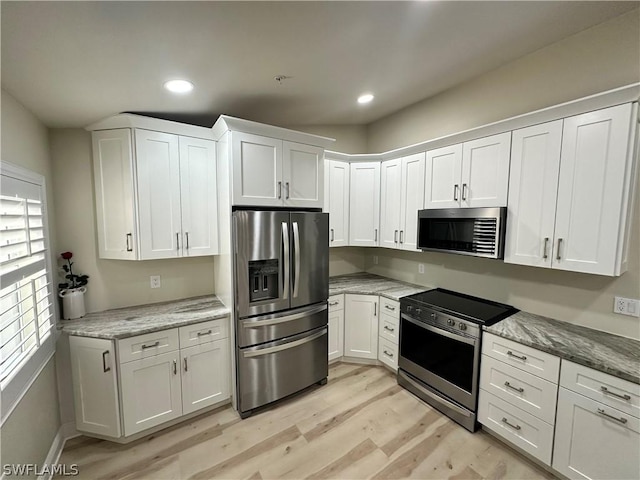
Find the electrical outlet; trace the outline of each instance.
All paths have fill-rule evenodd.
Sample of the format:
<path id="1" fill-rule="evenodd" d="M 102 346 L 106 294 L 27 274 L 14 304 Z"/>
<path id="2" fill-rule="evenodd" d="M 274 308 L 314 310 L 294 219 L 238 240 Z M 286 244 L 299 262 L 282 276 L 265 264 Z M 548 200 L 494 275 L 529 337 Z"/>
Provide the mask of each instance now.
<path id="1" fill-rule="evenodd" d="M 150 277 L 150 286 L 152 289 L 161 287 L 161 279 L 160 275 L 153 275 L 151 276 Z"/>
<path id="2" fill-rule="evenodd" d="M 614 300 L 614 305 L 613 309 L 614 313 L 616 313 L 636 317 L 640 317 L 640 300 L 636 299 L 632 299 L 621 297 L 616 296 Z"/>
<path id="3" fill-rule="evenodd" d="M 377 255 L 373 255 L 373 261 L 374 265 L 377 265 L 378 263 L 378 257 Z"/>
<path id="4" fill-rule="evenodd" d="M 421 262 L 418 266 L 418 273 L 420 274 L 424 274 L 425 271 L 424 264 L 421 264 Z"/>

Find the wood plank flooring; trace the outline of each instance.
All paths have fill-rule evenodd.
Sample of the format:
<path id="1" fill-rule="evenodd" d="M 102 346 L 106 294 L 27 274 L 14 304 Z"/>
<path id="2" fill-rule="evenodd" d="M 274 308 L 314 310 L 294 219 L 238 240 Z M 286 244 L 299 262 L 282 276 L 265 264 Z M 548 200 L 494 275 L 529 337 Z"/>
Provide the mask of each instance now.
<path id="1" fill-rule="evenodd" d="M 126 445 L 79 436 L 67 442 L 59 462 L 78 465 L 80 478 L 91 479 L 252 479 L 395 479 L 406 478 L 429 479 L 525 479 L 554 478 L 546 472 L 484 432 L 470 433 L 398 386 L 394 375 L 382 367 L 338 363 L 330 366 L 328 385 L 313 388 L 270 409 L 243 420 L 228 406 Z"/>

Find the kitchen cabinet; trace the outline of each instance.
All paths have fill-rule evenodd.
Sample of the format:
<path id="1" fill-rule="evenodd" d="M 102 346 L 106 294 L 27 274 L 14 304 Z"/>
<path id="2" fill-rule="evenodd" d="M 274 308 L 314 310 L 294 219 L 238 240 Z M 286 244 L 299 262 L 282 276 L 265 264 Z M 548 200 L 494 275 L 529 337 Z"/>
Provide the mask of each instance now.
<path id="1" fill-rule="evenodd" d="M 344 354 L 344 295 L 336 295 L 329 297 L 328 302 L 329 306 L 328 325 L 328 360 L 331 361 L 341 358 Z"/>
<path id="2" fill-rule="evenodd" d="M 380 162 L 361 162 L 350 164 L 350 194 L 349 242 L 349 246 L 378 246 L 379 242 L 380 198 Z"/>
<path id="3" fill-rule="evenodd" d="M 378 359 L 378 327 L 379 305 L 379 297 L 370 295 L 345 294 L 344 325 L 344 355 L 347 357 L 370 359 Z"/>
<path id="4" fill-rule="evenodd" d="M 443 208 L 498 207 L 507 205 L 511 132 L 506 132 L 426 152 L 425 196 L 424 209 Z"/>
<path id="5" fill-rule="evenodd" d="M 85 337 L 71 336 L 69 340 L 71 357 L 71 368 L 76 421 L 76 427 L 79 431 L 113 437 L 121 436 L 120 413 L 120 405 L 118 399 L 118 381 L 114 343 L 110 340 Z"/>
<path id="6" fill-rule="evenodd" d="M 100 130 L 92 132 L 99 252 L 100 258 L 139 260 L 218 254 L 215 141 L 135 128 L 128 129 Z"/>
<path id="7" fill-rule="evenodd" d="M 384 161 L 381 165 L 380 246 L 390 248 L 417 251 L 417 212 L 423 207 L 424 198 L 425 153 L 419 153 L 399 159 Z"/>
<path id="8" fill-rule="evenodd" d="M 573 479 L 640 479 L 640 464 L 637 460 L 640 449 L 640 420 L 637 415 L 637 409 L 640 392 L 640 386 L 606 374 L 563 360 L 560 386 L 554 447 L 553 468 L 567 477 Z"/>
<path id="9" fill-rule="evenodd" d="M 637 107 L 631 104 L 625 104 L 519 130 L 514 132 L 505 254 L 505 262 L 611 276 L 619 275 L 626 271 L 628 234 L 631 208 L 629 200 L 634 178 L 633 149 L 635 133 L 633 121 Z"/>
<path id="10" fill-rule="evenodd" d="M 398 302 L 383 297 L 379 297 L 380 312 L 378 330 L 379 334 L 378 343 L 378 360 L 396 372 L 398 367 L 399 339 L 399 324 L 400 306 Z"/>
<path id="11" fill-rule="evenodd" d="M 349 211 L 350 167 L 349 163 L 333 160 L 325 160 L 325 206 L 324 211 L 329 213 L 329 247 L 347 246 L 349 243 Z"/>
<path id="12" fill-rule="evenodd" d="M 233 191 L 232 204 L 242 206 L 280 206 L 310 208 L 322 208 L 324 189 L 324 148 L 292 142 L 244 132 L 232 132 L 231 139 Z"/>
<path id="13" fill-rule="evenodd" d="M 213 405 L 219 404 L 230 398 L 230 358 L 227 319 L 224 318 L 116 340 L 70 336 L 70 347 L 77 429 L 82 432 L 116 438 L 128 437 Z"/>

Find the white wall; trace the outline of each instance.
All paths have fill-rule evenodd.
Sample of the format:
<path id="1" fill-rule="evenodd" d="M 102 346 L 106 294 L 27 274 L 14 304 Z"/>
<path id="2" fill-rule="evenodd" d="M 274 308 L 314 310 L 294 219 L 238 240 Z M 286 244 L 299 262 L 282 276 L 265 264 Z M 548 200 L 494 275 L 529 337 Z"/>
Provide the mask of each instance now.
<path id="1" fill-rule="evenodd" d="M 367 127 L 363 125 L 315 126 L 302 125 L 304 126 L 291 126 L 286 128 L 335 139 L 335 143 L 328 148 L 328 150 L 352 154 L 363 153 L 367 151 Z"/>
<path id="2" fill-rule="evenodd" d="M 15 463 L 29 463 L 41 465 L 47 454 L 60 425 L 58 390 L 56 384 L 56 358 L 55 354 L 42 371 L 0 429 L 0 464 Z M 47 129 L 39 120 L 8 93 L 2 90 L 0 107 L 1 111 L 1 159 L 44 175 L 48 190 L 49 220 L 52 247 L 55 252 L 55 225 L 51 213 L 53 205 L 52 194 L 52 171 L 50 162 Z"/>

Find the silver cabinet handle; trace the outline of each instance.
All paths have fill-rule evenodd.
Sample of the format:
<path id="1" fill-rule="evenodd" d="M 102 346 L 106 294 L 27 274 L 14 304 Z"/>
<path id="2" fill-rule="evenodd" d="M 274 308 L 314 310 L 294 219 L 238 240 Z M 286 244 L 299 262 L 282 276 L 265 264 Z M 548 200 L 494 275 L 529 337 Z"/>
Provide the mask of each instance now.
<path id="1" fill-rule="evenodd" d="M 151 344 L 143 344 L 141 345 L 141 349 L 146 349 L 158 347 L 160 345 L 160 341 L 156 341 L 155 343 Z"/>
<path id="2" fill-rule="evenodd" d="M 173 363 L 173 374 L 176 375 L 177 375 L 177 362 L 174 358 Z"/>
<path id="3" fill-rule="evenodd" d="M 197 336 L 199 337 L 208 335 L 212 334 L 212 330 L 210 328 L 208 331 L 202 332 L 197 332 Z"/>
<path id="4" fill-rule="evenodd" d="M 398 230 L 394 230 L 394 243 L 397 243 L 397 238 Z"/>
<path id="5" fill-rule="evenodd" d="M 339 302 L 337 301 L 335 302 L 329 302 L 329 306 L 334 306 L 339 304 Z"/>
<path id="6" fill-rule="evenodd" d="M 285 183 L 286 193 L 286 197 L 284 198 L 289 199 L 290 197 L 290 186 L 289 182 L 287 182 Z"/>
<path id="7" fill-rule="evenodd" d="M 524 393 L 524 389 L 520 387 L 520 388 L 515 387 L 510 384 L 510 382 L 506 381 L 504 382 L 504 386 L 520 393 Z"/>
<path id="8" fill-rule="evenodd" d="M 184 357 L 184 371 L 187 372 L 188 370 L 188 362 L 187 357 Z"/>
<path id="9" fill-rule="evenodd" d="M 299 231 L 298 222 L 292 222 L 293 229 L 294 249 L 294 258 L 295 264 L 294 269 L 293 288 L 293 292 L 292 294 L 293 298 L 297 298 L 300 282 L 300 270 L 301 266 L 300 249 L 300 236 Z"/>
<path id="10" fill-rule="evenodd" d="M 392 311 L 395 311 L 395 307 L 392 307 L 386 304 L 385 303 L 385 308 Z"/>
<path id="11" fill-rule="evenodd" d="M 404 231 L 402 230 L 400 230 L 400 244 L 403 244 L 403 239 Z"/>
<path id="12" fill-rule="evenodd" d="M 185 232 L 186 240 L 186 249 L 189 250 L 189 232 Z"/>
<path id="13" fill-rule="evenodd" d="M 376 229 L 378 228 L 374 229 L 374 241 L 377 242 L 378 238 L 378 229 Z"/>
<path id="14" fill-rule="evenodd" d="M 392 358 L 394 357 L 393 353 L 386 351 L 388 350 L 383 350 L 383 353 L 388 356 Z"/>
<path id="15" fill-rule="evenodd" d="M 454 186 L 454 201 L 458 201 L 458 194 L 459 186 L 460 185 L 456 184 Z"/>
<path id="16" fill-rule="evenodd" d="M 395 330 L 396 329 L 390 328 L 389 327 L 385 325 L 383 328 L 386 330 L 390 332 L 394 332 Z"/>
<path id="17" fill-rule="evenodd" d="M 528 360 L 527 359 L 527 357 L 523 355 L 524 356 L 519 356 L 515 354 L 511 351 L 507 351 L 507 355 L 514 358 L 524 361 Z"/>
<path id="18" fill-rule="evenodd" d="M 261 348 L 253 351 L 247 351 L 243 352 L 243 357 L 248 358 L 257 357 L 273 353 L 275 353 L 292 348 L 311 342 L 327 334 L 327 330 L 326 328 L 321 331 L 308 337 L 297 340 L 280 345 L 272 347 Z"/>
<path id="19" fill-rule="evenodd" d="M 503 423 L 516 430 L 521 430 L 521 426 L 519 425 L 515 425 L 509 422 L 506 417 L 503 417 L 502 420 Z"/>
<path id="20" fill-rule="evenodd" d="M 618 417 L 613 416 L 605 412 L 606 411 L 600 408 L 597 408 L 597 413 L 609 419 L 617 422 L 623 425 L 627 423 L 628 421 L 626 418 Z"/>
<path id="21" fill-rule="evenodd" d="M 288 225 L 286 222 L 282 222 L 281 229 L 282 227 L 282 232 L 283 256 L 284 260 L 283 265 L 283 294 L 282 298 L 287 300 L 289 289 L 289 277 L 290 273 L 289 268 L 289 244 Z"/>
<path id="22" fill-rule="evenodd" d="M 614 396 L 614 397 L 628 401 L 631 399 L 631 396 L 626 394 L 622 395 L 611 391 L 606 387 L 605 386 L 601 386 L 601 392 L 608 395 Z"/>
<path id="23" fill-rule="evenodd" d="M 556 260 L 561 260 L 560 247 L 562 242 L 562 238 L 558 238 L 557 247 L 557 251 Z"/>
<path id="24" fill-rule="evenodd" d="M 332 229 L 334 228 L 330 229 L 331 235 L 331 242 L 335 241 L 334 240 L 334 229 Z"/>
<path id="25" fill-rule="evenodd" d="M 377 302 L 375 302 L 374 305 L 374 316 L 377 316 Z"/>
<path id="26" fill-rule="evenodd" d="M 176 248 L 179 252 L 180 247 L 179 249 L 179 234 L 180 236 L 179 232 L 176 232 Z"/>
<path id="27" fill-rule="evenodd" d="M 465 201 L 466 201 L 467 192 L 467 188 L 468 188 L 466 183 L 464 183 L 462 189 L 462 200 Z"/>
<path id="28" fill-rule="evenodd" d="M 108 353 L 109 355 L 109 351 L 107 350 L 102 353 L 103 371 L 104 372 L 108 372 L 112 369 L 106 364 L 106 357 Z"/>
<path id="29" fill-rule="evenodd" d="M 280 181 L 278 181 L 278 199 L 281 199 L 282 197 L 282 182 Z"/>
<path id="30" fill-rule="evenodd" d="M 126 236 L 126 251 L 129 252 L 133 251 L 133 249 L 131 245 L 130 244 L 130 238 L 132 241 L 132 233 L 127 233 Z"/>
<path id="31" fill-rule="evenodd" d="M 547 251 L 548 247 L 549 237 L 545 237 L 544 239 L 543 254 L 543 259 L 547 259 L 548 257 Z"/>

